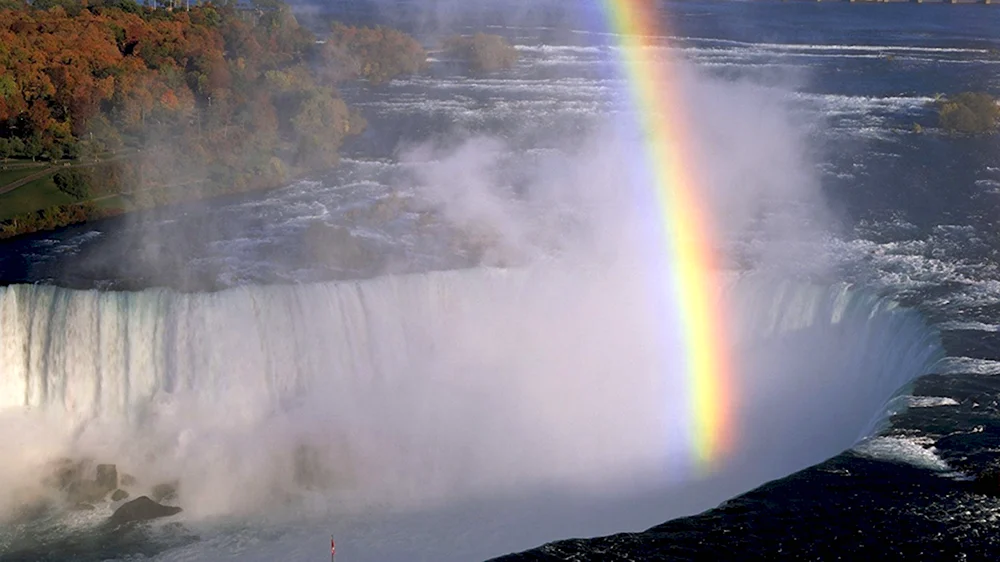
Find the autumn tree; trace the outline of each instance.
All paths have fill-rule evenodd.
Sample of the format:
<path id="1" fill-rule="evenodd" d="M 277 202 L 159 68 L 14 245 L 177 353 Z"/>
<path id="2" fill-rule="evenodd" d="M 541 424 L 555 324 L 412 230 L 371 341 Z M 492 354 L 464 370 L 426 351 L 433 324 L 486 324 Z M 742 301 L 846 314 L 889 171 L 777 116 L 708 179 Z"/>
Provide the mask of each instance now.
<path id="1" fill-rule="evenodd" d="M 39 0 L 0 11 L 0 157 L 87 159 L 90 189 L 81 192 L 75 175 L 60 171 L 57 187 L 74 197 L 127 193 L 132 208 L 273 185 L 303 172 L 337 163 L 337 153 L 346 138 L 363 130 L 364 120 L 345 105 L 333 85 L 341 79 L 363 78 L 376 82 L 423 68 L 427 55 L 412 37 L 384 28 L 335 28 L 346 40 L 339 46 L 360 64 L 335 80 L 316 68 L 329 68 L 313 35 L 301 26 L 285 4 L 259 0 L 250 12 L 231 2 L 192 6 L 190 11 L 143 5 L 131 0 Z M 5 234 L 33 231 L 43 225 L 68 224 L 89 213 L 99 213 L 94 206 L 44 210 L 0 227 Z"/>
<path id="2" fill-rule="evenodd" d="M 427 64 L 427 54 L 424 48 L 412 37 L 397 30 L 380 26 L 372 27 L 352 27 L 337 22 L 332 25 L 330 35 L 324 45 L 321 54 L 323 65 L 322 74 L 332 82 L 357 78 L 362 78 L 376 84 L 389 80 L 400 75 L 413 74 L 422 70 Z"/>
<path id="3" fill-rule="evenodd" d="M 480 32 L 470 37 L 462 36 L 455 36 L 445 41 L 443 48 L 448 55 L 464 62 L 470 69 L 480 72 L 489 72 L 511 68 L 519 58 L 518 51 L 500 36 Z"/>
<path id="4" fill-rule="evenodd" d="M 937 102 L 940 126 L 947 131 L 955 133 L 979 134 L 996 131 L 1000 124 L 1000 103 L 987 93 L 977 92 L 964 92 L 942 99 Z"/>

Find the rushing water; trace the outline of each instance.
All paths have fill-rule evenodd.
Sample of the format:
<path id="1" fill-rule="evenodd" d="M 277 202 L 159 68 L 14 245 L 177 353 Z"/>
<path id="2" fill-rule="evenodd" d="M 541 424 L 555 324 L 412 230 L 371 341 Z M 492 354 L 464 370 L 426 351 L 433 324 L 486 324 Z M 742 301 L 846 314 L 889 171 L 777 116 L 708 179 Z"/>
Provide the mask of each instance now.
<path id="1" fill-rule="evenodd" d="M 793 475 L 702 515 L 634 535 L 548 546 L 521 559 L 638 559 L 731 553 L 735 543 L 755 557 L 856 553 L 987 556 L 996 546 L 984 534 L 996 505 L 968 491 L 961 480 L 995 461 L 1000 350 L 997 287 L 1000 149 L 996 138 L 949 138 L 932 129 L 912 134 L 913 122 L 931 124 L 934 95 L 972 89 L 1000 92 L 1000 10 L 986 6 L 855 6 L 837 3 L 683 2 L 666 7 L 672 36 L 643 56 L 679 56 L 695 67 L 692 110 L 713 182 L 746 188 L 711 194 L 714 208 L 728 216 L 727 351 L 739 365 L 738 445 L 716 475 L 699 479 L 677 466 L 688 456 L 682 384 L 673 378 L 682 349 L 646 296 L 657 281 L 647 253 L 621 258 L 614 201 L 590 196 L 609 179 L 593 172 L 629 152 L 600 135 L 629 135 L 627 85 L 617 72 L 617 40 L 600 26 L 596 10 L 524 9 L 516 27 L 486 10 L 406 17 L 406 4 L 346 14 L 401 23 L 432 44 L 443 24 L 502 33 L 517 44 L 522 58 L 514 71 L 470 77 L 438 59 L 425 75 L 343 90 L 371 123 L 338 170 L 271 192 L 167 209 L 10 242 L 0 259 L 0 411 L 4 448 L 20 451 L 0 469 L 0 480 L 26 492 L 0 494 L 4 510 L 23 500 L 39 461 L 58 455 L 84 455 L 114 461 L 140 478 L 140 487 L 176 478 L 185 512 L 178 521 L 108 536 L 97 527 L 114 505 L 11 523 L 0 535 L 3 559 L 102 559 L 144 554 L 166 559 L 316 559 L 334 531 L 342 554 L 353 560 L 479 560 L 566 537 L 641 530 L 673 517 L 696 513 L 772 479 Z M 488 225 L 509 247 L 494 251 L 464 244 L 471 222 Z M 483 199 L 479 180 L 498 174 L 503 190 Z M 580 199 L 565 196 L 565 178 L 588 188 Z"/>

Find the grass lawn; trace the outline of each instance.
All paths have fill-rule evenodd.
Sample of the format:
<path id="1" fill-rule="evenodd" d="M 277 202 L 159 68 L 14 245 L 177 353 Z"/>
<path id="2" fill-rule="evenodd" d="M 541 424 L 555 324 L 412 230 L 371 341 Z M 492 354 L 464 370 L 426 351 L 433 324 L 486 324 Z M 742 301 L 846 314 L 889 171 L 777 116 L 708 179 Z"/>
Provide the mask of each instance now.
<path id="1" fill-rule="evenodd" d="M 102 198 L 96 201 L 97 207 L 103 209 L 129 209 L 129 202 L 120 196 L 112 196 L 114 197 Z"/>
<path id="2" fill-rule="evenodd" d="M 7 169 L 3 169 L 0 166 L 0 188 L 19 179 L 27 176 L 42 170 L 45 166 L 11 166 Z"/>
<path id="3" fill-rule="evenodd" d="M 0 220 L 6 220 L 18 214 L 35 211 L 57 205 L 74 203 L 75 199 L 57 189 L 51 174 L 28 183 L 8 193 L 0 195 Z"/>

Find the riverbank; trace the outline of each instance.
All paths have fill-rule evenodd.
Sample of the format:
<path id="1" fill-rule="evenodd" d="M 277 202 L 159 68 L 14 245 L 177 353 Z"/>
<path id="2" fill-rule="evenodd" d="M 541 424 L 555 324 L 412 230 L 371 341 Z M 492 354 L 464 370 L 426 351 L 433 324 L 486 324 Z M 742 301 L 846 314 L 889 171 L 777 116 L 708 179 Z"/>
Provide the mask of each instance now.
<path id="1" fill-rule="evenodd" d="M 164 205 L 278 187 L 298 178 L 337 165 L 341 143 L 365 130 L 365 118 L 345 104 L 336 87 L 339 83 L 360 78 L 387 80 L 401 73 L 416 72 L 426 61 L 426 53 L 416 41 L 399 31 L 339 26 L 343 36 L 336 46 L 320 46 L 311 32 L 300 26 L 288 7 L 278 3 L 248 21 L 236 7 L 205 5 L 181 12 L 148 7 L 125 1 L 47 10 L 28 4 L 0 9 L 0 44 L 8 45 L 12 54 L 0 63 L 0 205 L 0 238 L 10 238 Z M 59 54 L 79 47 L 67 38 L 85 36 L 81 59 L 67 61 Z M 379 69 L 370 76 L 357 70 Z"/>
<path id="2" fill-rule="evenodd" d="M 0 213 L 9 208 L 5 204 L 11 196 L 22 195 L 28 206 L 33 204 L 35 209 L 0 219 L 0 240 L 7 240 L 42 232 L 171 205 L 211 200 L 222 197 L 277 189 L 321 171 L 323 167 L 283 169 L 276 174 L 255 176 L 225 183 L 206 177 L 189 178 L 167 184 L 147 185 L 133 190 L 108 193 L 72 202 L 67 194 L 59 192 L 52 177 L 65 167 L 53 166 L 45 171 L 45 176 L 0 195 Z"/>

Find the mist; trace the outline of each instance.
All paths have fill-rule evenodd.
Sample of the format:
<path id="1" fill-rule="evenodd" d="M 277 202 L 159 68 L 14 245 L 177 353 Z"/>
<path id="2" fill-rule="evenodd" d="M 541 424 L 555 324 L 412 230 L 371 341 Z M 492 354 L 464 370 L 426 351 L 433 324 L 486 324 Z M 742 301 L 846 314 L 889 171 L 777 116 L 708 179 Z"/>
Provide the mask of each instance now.
<path id="1" fill-rule="evenodd" d="M 21 286 L 0 290 L 0 364 L 4 365 L 0 449 L 21 451 L 0 468 L 0 514 L 15 521 L 22 505 L 51 496 L 39 477 L 48 462 L 61 456 L 113 463 L 138 479 L 137 494 L 161 482 L 176 482 L 185 525 L 209 536 L 220 527 L 242 538 L 261 519 L 279 529 L 274 540 L 251 550 L 221 537 L 169 553 L 164 558 L 305 558 L 336 527 L 352 560 L 456 560 L 490 556 L 562 537 L 633 530 L 712 507 L 728 497 L 836 454 L 868 433 L 895 391 L 934 362 L 940 349 L 919 318 L 876 296 L 807 281 L 831 273 L 817 251 L 832 225 L 820 188 L 809 129 L 820 125 L 793 111 L 780 87 L 719 79 L 682 63 L 676 77 L 692 134 L 691 161 L 726 269 L 710 273 L 727 316 L 714 352 L 732 357 L 735 446 L 705 472 L 694 463 L 682 325 L 667 283 L 671 272 L 652 186 L 645 185 L 645 153 L 635 115 L 627 108 L 601 116 L 574 137 L 538 152 L 524 138 L 458 129 L 437 139 L 397 147 L 401 171 L 382 198 L 397 197 L 406 213 L 427 213 L 429 227 L 461 255 L 447 271 L 397 271 L 383 260 L 359 279 L 232 287 L 210 293 L 152 289 L 127 294 Z M 150 228 L 136 244 L 153 252 L 200 242 L 197 234 L 177 242 Z M 427 26 L 448 22 L 459 4 L 443 2 L 427 13 Z M 236 237 L 247 224 L 226 224 Z"/>

